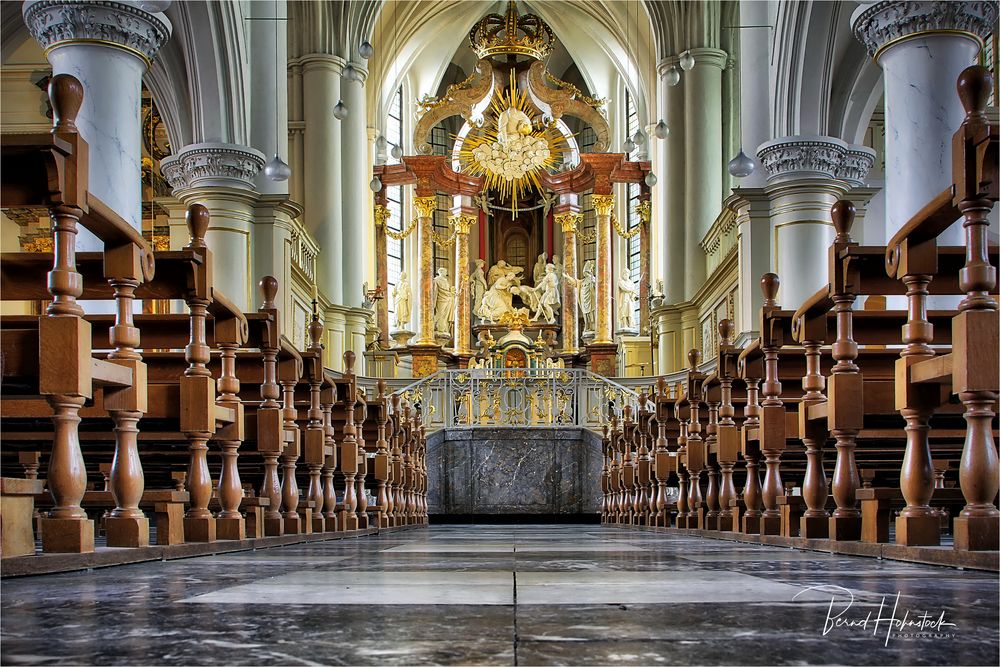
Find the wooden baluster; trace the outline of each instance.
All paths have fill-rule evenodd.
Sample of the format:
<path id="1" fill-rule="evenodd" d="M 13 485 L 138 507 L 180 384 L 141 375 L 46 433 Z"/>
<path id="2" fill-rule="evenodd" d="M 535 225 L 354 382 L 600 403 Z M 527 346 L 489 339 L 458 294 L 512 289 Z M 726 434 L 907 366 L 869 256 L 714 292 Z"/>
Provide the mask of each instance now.
<path id="1" fill-rule="evenodd" d="M 707 467 L 708 484 L 706 494 L 707 512 L 705 516 L 707 530 L 719 530 L 720 504 L 719 472 L 717 468 L 712 462 L 708 460 Z M 712 445 L 717 444 L 718 426 L 719 402 L 707 402 L 709 419 L 706 428 L 706 452 L 710 451 Z"/>
<path id="2" fill-rule="evenodd" d="M 341 463 L 345 486 L 342 505 L 339 515 L 340 530 L 358 530 L 357 503 L 355 481 L 358 468 L 358 452 L 355 422 L 355 412 L 357 399 L 356 389 L 352 386 L 348 393 L 345 409 L 345 424 L 343 430 L 344 437 L 341 446 Z M 345 365 L 350 358 L 350 364 L 344 368 L 353 369 L 354 354 L 351 350 L 344 353 Z M 345 372 L 345 376 L 350 376 L 353 383 L 353 373 Z"/>
<path id="3" fill-rule="evenodd" d="M 668 480 L 669 453 L 666 432 L 666 423 L 665 406 L 661 407 L 668 398 L 666 382 L 661 376 L 657 382 L 657 406 L 656 410 L 657 436 L 655 447 L 656 457 L 656 481 L 658 488 L 656 500 L 656 512 L 654 525 L 665 527 L 669 525 L 669 516 L 667 510 L 667 502 L 666 487 Z"/>
<path id="4" fill-rule="evenodd" d="M 277 356 L 279 351 L 277 333 L 273 332 L 265 341 L 261 349 L 263 360 L 263 380 L 260 387 L 262 401 L 258 410 L 258 448 L 264 461 L 264 475 L 259 496 L 268 498 L 269 504 L 264 513 L 265 536 L 280 536 L 284 534 L 284 526 L 281 513 L 282 492 L 278 472 L 278 460 L 283 450 L 282 416 L 277 398 L 281 395 L 277 379 Z M 264 300 L 259 312 L 269 312 L 277 310 L 274 301 L 278 288 L 277 280 L 271 276 L 265 276 L 259 283 Z M 267 424 L 267 440 L 261 433 L 261 422 Z M 269 327 L 277 327 L 277 319 L 268 323 Z"/>
<path id="5" fill-rule="evenodd" d="M 997 285 L 996 268 L 990 265 L 987 253 L 988 214 L 997 200 L 996 164 L 987 192 L 981 192 L 978 169 L 969 169 L 961 180 L 959 192 L 964 196 L 958 207 L 963 212 L 966 243 L 966 262 L 960 273 L 960 287 L 966 293 L 952 327 L 953 353 L 953 388 L 965 406 L 967 429 L 959 470 L 959 479 L 966 505 L 954 522 L 954 546 L 961 550 L 1000 550 L 1000 512 L 993 504 L 998 492 L 1000 469 L 992 428 L 1000 370 L 996 342 L 1000 336 L 998 329 L 997 302 L 991 295 Z M 985 110 L 993 85 L 993 77 L 984 67 L 974 66 L 963 71 L 958 80 L 958 91 L 967 116 L 963 124 L 968 134 L 971 129 L 981 132 L 987 122 Z M 973 156 L 979 145 L 967 149 Z M 996 160 L 995 153 L 985 160 Z"/>
<path id="6" fill-rule="evenodd" d="M 130 387 L 104 390 L 104 404 L 115 424 L 114 431 L 116 443 L 114 457 L 111 465 L 109 487 L 116 504 L 105 523 L 108 547 L 144 547 L 149 545 L 149 520 L 138 506 L 144 490 L 144 475 L 138 448 L 138 422 L 147 409 L 146 367 L 136 349 L 140 344 L 140 331 L 134 324 L 133 311 L 135 292 L 140 283 L 141 248 L 131 243 L 123 246 L 105 248 L 105 274 L 112 276 L 108 281 L 114 291 L 116 308 L 115 325 L 109 329 L 109 339 L 113 349 L 108 356 L 108 360 L 131 370 L 133 381 Z"/>
<path id="7" fill-rule="evenodd" d="M 377 497 L 378 504 L 377 509 L 377 527 L 388 527 L 388 507 L 389 503 L 387 489 L 389 469 L 388 460 L 389 456 L 387 435 L 388 411 L 388 398 L 386 394 L 386 384 L 384 380 L 380 379 L 377 384 L 377 399 L 378 411 L 377 415 L 378 437 L 376 444 L 376 477 L 378 482 Z"/>
<path id="8" fill-rule="evenodd" d="M 730 319 L 722 319 L 717 326 L 720 338 L 720 348 L 723 352 L 722 357 L 726 364 L 724 371 L 719 373 L 720 391 L 719 420 L 718 418 L 719 463 L 721 479 L 719 487 L 719 529 L 723 531 L 734 531 L 733 522 L 734 510 L 730 503 L 738 498 L 733 478 L 733 472 L 738 452 L 739 441 L 735 421 L 735 409 L 732 403 L 732 384 L 733 380 L 731 363 L 736 357 L 727 351 L 732 349 L 732 337 L 735 327 Z"/>
<path id="9" fill-rule="evenodd" d="M 422 424 L 422 410 L 418 408 L 415 412 L 414 423 L 410 443 L 405 461 L 405 465 L 407 470 L 406 475 L 409 480 L 407 491 L 406 506 L 408 519 L 408 523 L 412 524 L 417 523 L 416 506 L 416 474 L 417 452 Z"/>
<path id="10" fill-rule="evenodd" d="M 325 497 L 322 479 L 322 473 L 326 460 L 325 452 L 326 442 L 323 408 L 321 404 L 323 335 L 324 329 L 323 324 L 319 321 L 316 301 L 314 298 L 312 319 L 308 328 L 310 343 L 308 350 L 317 356 L 311 360 L 309 377 L 310 397 L 310 406 L 307 414 L 306 439 L 305 450 L 309 481 L 306 498 L 313 503 L 311 528 L 313 532 L 324 532 L 326 527 L 323 513 L 325 501 Z"/>
<path id="11" fill-rule="evenodd" d="M 744 454 L 747 475 L 743 491 L 743 500 L 746 508 L 743 519 L 743 532 L 749 534 L 760 534 L 762 512 L 761 485 L 758 471 L 759 467 L 760 455 L 756 452 Z M 744 429 L 759 428 L 760 407 L 758 400 L 760 378 L 746 377 L 747 400 L 744 411 Z"/>
<path id="12" fill-rule="evenodd" d="M 208 442 L 215 430 L 215 415 L 211 407 L 215 402 L 215 381 L 206 365 L 210 359 L 210 350 L 207 344 L 206 326 L 207 308 L 211 304 L 208 266 L 196 267 L 195 287 L 189 293 L 186 299 L 189 310 L 190 332 L 189 344 L 185 347 L 185 360 L 189 363 L 181 379 L 181 429 L 189 440 L 189 461 L 186 483 L 190 499 L 190 506 L 184 517 L 185 540 L 196 542 L 213 542 L 216 538 L 216 524 L 208 506 L 212 493 L 212 482 L 207 461 Z M 204 239 L 209 223 L 208 210 L 203 206 L 194 203 L 187 211 L 187 222 L 192 237 L 186 248 L 210 259 Z"/>
<path id="13" fill-rule="evenodd" d="M 240 346 L 237 336 L 225 336 L 226 340 L 221 340 L 220 331 L 222 323 L 216 321 L 216 336 L 221 353 L 221 370 L 218 382 L 219 397 L 218 405 L 234 410 L 235 421 L 218 432 L 216 438 L 221 448 L 223 461 L 218 486 L 218 492 L 221 510 L 216 516 L 216 530 L 218 539 L 241 540 L 246 538 L 246 525 L 240 507 L 244 494 L 238 467 L 238 451 L 244 437 L 244 417 L 242 401 L 239 396 L 240 382 L 236 372 L 236 353 Z M 239 326 L 238 320 L 230 320 L 226 324 L 230 326 Z"/>
<path id="14" fill-rule="evenodd" d="M 686 450 L 689 475 L 689 495 L 688 499 L 689 511 L 689 528 L 705 529 L 704 499 L 700 484 L 702 472 L 705 468 L 705 449 L 700 421 L 701 392 L 700 386 L 689 380 L 689 389 L 688 400 L 690 408 L 690 416 L 687 427 L 687 439 Z M 697 367 L 702 357 L 698 350 L 693 349 L 688 352 L 689 368 L 689 376 L 697 372 Z"/>
<path id="15" fill-rule="evenodd" d="M 623 477 L 623 523 L 629 524 L 633 523 L 634 517 L 635 469 L 632 441 L 633 429 L 632 410 L 631 406 L 625 406 L 623 410 L 623 418 L 621 440 L 620 440 L 623 451 L 622 473 Z"/>
<path id="16" fill-rule="evenodd" d="M 358 413 L 356 417 L 357 429 L 357 435 L 359 470 L 356 479 L 356 495 L 358 502 L 357 512 L 360 529 L 366 529 L 368 525 L 367 509 L 369 505 L 365 485 L 368 467 L 363 430 L 363 425 L 366 418 L 366 403 L 359 402 L 356 407 Z"/>
<path id="17" fill-rule="evenodd" d="M 764 481 L 761 492 L 764 508 L 761 518 L 761 534 L 770 535 L 778 535 L 781 531 L 780 511 L 776 501 L 783 491 L 780 467 L 780 455 L 785 446 L 784 435 L 784 423 L 785 413 L 783 403 L 780 398 L 781 384 L 778 378 L 777 362 L 781 342 L 764 337 L 763 332 L 761 348 L 764 354 L 765 376 L 761 389 L 764 399 L 761 403 L 760 425 L 761 452 L 764 456 L 766 468 Z M 778 308 L 775 298 L 780 284 L 777 274 L 765 273 L 761 280 L 761 286 L 764 297 L 763 310 Z"/>
<path id="18" fill-rule="evenodd" d="M 836 315 L 837 337 L 831 348 L 831 356 L 835 361 L 829 382 L 828 399 L 836 408 L 832 419 L 828 419 L 828 427 L 836 442 L 837 455 L 832 484 L 832 493 L 837 505 L 828 522 L 828 537 L 835 540 L 859 540 L 861 535 L 860 511 L 856 508 L 856 492 L 860 482 L 855 456 L 856 438 L 863 425 L 863 379 L 855 361 L 858 355 L 858 347 L 853 338 L 853 305 L 856 295 L 848 291 L 848 285 L 837 282 L 831 295 Z M 840 200 L 831 209 L 831 217 L 837 233 L 831 254 L 854 243 L 850 236 L 855 214 L 855 207 L 850 201 Z"/>
<path id="19" fill-rule="evenodd" d="M 388 503 L 387 510 L 389 525 L 393 526 L 397 525 L 397 501 L 398 485 L 401 480 L 401 454 L 400 441 L 402 437 L 402 429 L 400 399 L 399 394 L 393 394 L 391 398 L 392 412 L 391 416 L 392 430 L 391 442 L 389 483 L 387 490 Z"/>
<path id="20" fill-rule="evenodd" d="M 829 531 L 829 514 L 825 509 L 827 498 L 827 487 L 825 473 L 823 467 L 823 447 L 826 437 L 826 428 L 822 421 L 809 421 L 807 417 L 808 406 L 824 402 L 823 390 L 826 383 L 820 371 L 820 353 L 821 343 L 815 340 L 807 340 L 802 342 L 805 350 L 806 372 L 802 380 L 802 386 L 805 392 L 799 405 L 803 444 L 806 449 L 807 464 L 802 486 L 802 495 L 807 507 L 800 519 L 799 536 L 812 539 L 828 537 Z M 821 319 L 821 326 L 826 329 L 826 319 L 824 315 Z"/>
<path id="21" fill-rule="evenodd" d="M 602 460 L 601 483 L 602 493 L 601 516 L 601 523 L 609 523 L 610 493 L 610 442 L 607 423 L 602 425 Z"/>
<path id="22" fill-rule="evenodd" d="M 337 448 L 332 413 L 335 401 L 336 390 L 333 386 L 323 391 L 321 398 L 323 417 L 324 441 L 324 464 L 322 470 L 322 482 L 324 531 L 331 532 L 338 530 L 336 494 L 334 483 L 334 477 L 337 464 Z"/>
<path id="23" fill-rule="evenodd" d="M 79 412 L 86 400 L 92 396 L 92 385 L 80 370 L 83 363 L 89 363 L 90 325 L 80 317 L 85 313 L 76 299 L 83 293 L 83 280 L 76 266 L 76 239 L 82 210 L 74 206 L 62 205 L 50 209 L 53 235 L 53 268 L 48 274 L 48 290 L 53 298 L 39 322 L 40 356 L 39 388 L 53 410 L 53 441 L 48 467 L 47 484 L 55 506 L 42 523 L 43 551 L 48 552 L 92 552 L 94 548 L 94 522 L 88 519 L 81 505 L 87 486 L 86 470 L 79 438 Z M 49 82 L 49 97 L 53 108 L 54 134 L 76 135 L 75 119 L 83 100 L 83 88 L 78 80 L 68 74 L 56 74 Z M 63 365 L 69 360 L 74 367 L 71 377 Z M 76 341 L 86 341 L 86 349 L 76 349 Z M 73 358 L 67 360 L 68 349 Z"/>
<path id="24" fill-rule="evenodd" d="M 938 545 L 940 541 L 940 524 L 935 512 L 929 505 L 933 492 L 933 469 L 929 439 L 929 420 L 938 401 L 939 386 L 914 384 L 909 381 L 909 367 L 936 355 L 930 345 L 933 340 L 933 327 L 927 317 L 928 287 L 933 277 L 930 273 L 908 273 L 902 277 L 908 303 L 908 319 L 902 330 L 902 339 L 905 344 L 896 367 L 898 388 L 902 387 L 902 395 L 897 391 L 896 401 L 905 420 L 906 444 L 900 476 L 900 488 L 906 504 L 896 520 L 896 543 L 904 545 Z M 936 254 L 936 246 L 924 249 L 924 255 Z M 921 249 L 911 249 L 907 252 L 912 255 L 920 253 Z M 930 257 L 923 257 L 927 263 Z"/>

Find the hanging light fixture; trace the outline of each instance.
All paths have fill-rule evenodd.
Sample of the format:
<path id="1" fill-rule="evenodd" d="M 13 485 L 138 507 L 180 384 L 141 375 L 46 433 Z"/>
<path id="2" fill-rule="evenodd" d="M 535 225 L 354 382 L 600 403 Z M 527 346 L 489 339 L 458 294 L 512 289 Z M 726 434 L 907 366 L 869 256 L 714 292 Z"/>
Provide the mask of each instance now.
<path id="1" fill-rule="evenodd" d="M 740 153 L 729 162 L 727 168 L 729 173 L 733 176 L 739 178 L 743 178 L 752 174 L 756 166 L 754 160 L 745 154 L 741 147 Z"/>
<path id="2" fill-rule="evenodd" d="M 383 184 L 380 178 L 376 174 L 370 182 L 369 185 L 370 188 L 373 193 L 377 193 L 382 190 Z"/>
<path id="3" fill-rule="evenodd" d="M 671 66 L 664 75 L 664 79 L 668 86 L 672 87 L 677 85 L 680 81 L 681 77 L 680 72 L 675 66 Z"/>
<path id="4" fill-rule="evenodd" d="M 333 109 L 333 116 L 339 120 L 343 120 L 347 117 L 348 113 L 348 109 L 346 105 L 344 105 L 343 101 L 340 99 Z"/>
<path id="5" fill-rule="evenodd" d="M 669 128 L 663 119 L 660 119 L 657 123 L 654 128 L 654 135 L 659 139 L 666 139 L 670 132 Z"/>
<path id="6" fill-rule="evenodd" d="M 402 147 L 398 144 L 394 144 L 390 152 L 393 159 L 398 160 L 402 157 L 403 153 Z"/>
<path id="7" fill-rule="evenodd" d="M 359 55 L 366 60 L 370 59 L 374 53 L 374 47 L 368 40 L 364 40 L 360 45 L 358 49 Z"/>
<path id="8" fill-rule="evenodd" d="M 280 77 L 278 53 L 278 2 L 274 1 L 274 15 L 275 37 L 274 44 L 275 56 L 275 152 L 272 158 L 265 166 L 263 170 L 264 176 L 270 180 L 277 182 L 285 181 L 290 178 L 291 172 L 290 166 L 280 158 L 278 151 L 279 146 L 278 109 L 278 94 Z"/>
<path id="9" fill-rule="evenodd" d="M 646 137 L 644 133 L 641 128 L 633 135 L 632 140 L 634 145 L 639 146 L 645 143 Z"/>
<path id="10" fill-rule="evenodd" d="M 384 135 L 380 133 L 376 141 L 376 148 L 379 153 L 384 153 L 387 147 L 387 140 Z"/>
<path id="11" fill-rule="evenodd" d="M 690 71 L 695 65 L 695 60 L 693 56 L 688 49 L 680 55 L 679 62 L 681 69 L 685 71 Z"/>
<path id="12" fill-rule="evenodd" d="M 658 181 L 657 176 L 650 170 L 645 177 L 644 181 L 647 186 L 651 188 L 655 186 Z"/>
<path id="13" fill-rule="evenodd" d="M 344 68 L 342 72 L 342 78 L 343 78 L 349 81 L 356 81 L 359 79 L 359 75 L 357 71 L 350 62 Z"/>
<path id="14" fill-rule="evenodd" d="M 623 144 L 623 149 L 626 154 L 630 154 L 636 149 L 636 145 L 633 142 L 631 138 L 627 138 Z"/>

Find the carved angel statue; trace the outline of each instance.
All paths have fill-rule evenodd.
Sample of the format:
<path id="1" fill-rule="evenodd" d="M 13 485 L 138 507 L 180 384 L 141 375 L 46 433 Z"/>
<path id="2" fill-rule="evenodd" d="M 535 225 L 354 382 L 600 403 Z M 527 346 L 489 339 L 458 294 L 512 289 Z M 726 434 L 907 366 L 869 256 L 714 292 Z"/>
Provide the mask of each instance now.
<path id="1" fill-rule="evenodd" d="M 491 211 L 492 201 L 491 196 L 485 192 L 473 196 L 473 201 L 476 205 L 487 217 L 491 216 Z"/>
<path id="2" fill-rule="evenodd" d="M 633 302 L 638 300 L 638 288 L 632 280 L 630 272 L 627 268 L 623 268 L 617 285 L 617 319 L 619 329 L 634 329 L 635 325 L 633 317 Z"/>
<path id="3" fill-rule="evenodd" d="M 395 325 L 397 329 L 404 329 L 409 325 L 411 316 L 411 302 L 412 296 L 409 281 L 405 271 L 401 271 L 397 282 L 392 291 L 392 295 L 395 306 Z"/>
<path id="4" fill-rule="evenodd" d="M 448 272 L 446 268 L 442 267 L 437 270 L 437 276 L 433 281 L 431 299 L 434 309 L 434 329 L 436 334 L 451 336 L 456 296 L 456 291 L 448 277 Z"/>
<path id="5" fill-rule="evenodd" d="M 543 190 L 539 195 L 543 208 L 542 220 L 546 220 L 552 207 L 558 202 L 558 195 Z"/>
<path id="6" fill-rule="evenodd" d="M 481 259 L 476 259 L 475 263 L 476 269 L 470 274 L 469 281 L 471 290 L 472 312 L 477 314 L 485 293 L 487 289 L 487 284 L 484 270 L 485 266 L 485 261 Z"/>

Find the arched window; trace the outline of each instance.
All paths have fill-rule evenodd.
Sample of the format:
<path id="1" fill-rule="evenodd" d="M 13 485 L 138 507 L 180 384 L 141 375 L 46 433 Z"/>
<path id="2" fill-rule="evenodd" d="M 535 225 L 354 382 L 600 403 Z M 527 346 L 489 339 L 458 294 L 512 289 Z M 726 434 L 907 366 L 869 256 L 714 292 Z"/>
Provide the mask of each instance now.
<path id="1" fill-rule="evenodd" d="M 392 292 L 399 279 L 399 274 L 404 270 L 403 241 L 387 237 L 386 241 L 387 261 L 387 286 L 389 321 L 395 323 L 395 301 L 391 297 Z M 385 136 L 390 148 L 394 145 L 402 145 L 404 133 L 403 120 L 403 91 L 401 86 L 392 99 L 387 116 Z M 404 226 L 403 186 L 396 186 L 387 188 L 387 206 L 390 216 L 386 226 L 392 231 L 401 232 Z M 387 163 L 394 164 L 400 162 L 391 157 L 391 153 L 387 157 Z M 415 284 L 411 276 L 411 285 Z"/>
<path id="2" fill-rule="evenodd" d="M 639 225 L 640 221 L 637 209 L 640 198 L 640 183 L 628 183 L 626 187 L 625 217 L 627 230 L 630 230 Z M 641 276 L 641 246 L 640 233 L 627 240 L 627 250 L 626 265 L 629 270 L 632 281 L 638 286 Z M 625 95 L 626 129 L 627 136 L 631 137 L 635 135 L 639 129 L 637 109 L 631 94 L 626 87 Z M 638 300 L 633 302 L 633 321 L 638 323 L 640 310 Z"/>

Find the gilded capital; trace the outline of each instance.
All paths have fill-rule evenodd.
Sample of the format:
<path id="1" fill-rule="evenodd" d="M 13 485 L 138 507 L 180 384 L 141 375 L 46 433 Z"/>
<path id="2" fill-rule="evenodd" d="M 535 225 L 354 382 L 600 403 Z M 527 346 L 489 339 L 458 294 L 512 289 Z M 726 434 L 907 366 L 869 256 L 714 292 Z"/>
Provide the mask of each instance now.
<path id="1" fill-rule="evenodd" d="M 428 218 L 433 216 L 433 214 L 437 207 L 437 198 L 433 196 L 427 197 L 414 197 L 413 204 L 419 218 Z"/>
<path id="2" fill-rule="evenodd" d="M 610 216 L 614 206 L 615 200 L 614 195 L 591 195 L 591 202 L 598 216 Z"/>
<path id="3" fill-rule="evenodd" d="M 382 204 L 375 204 L 374 209 L 375 225 L 381 227 L 386 225 L 391 216 L 391 212 L 388 207 Z"/>
<path id="4" fill-rule="evenodd" d="M 458 215 L 449 219 L 449 221 L 454 227 L 457 234 L 468 234 L 472 226 L 478 222 L 478 216 L 470 215 Z"/>
<path id="5" fill-rule="evenodd" d="M 559 224 L 564 234 L 575 233 L 578 229 L 583 217 L 582 213 L 572 211 L 558 214 L 554 218 L 555 222 Z"/>
<path id="6" fill-rule="evenodd" d="M 648 198 L 644 200 L 640 201 L 636 208 L 641 223 L 648 224 L 651 218 L 651 202 Z"/>

